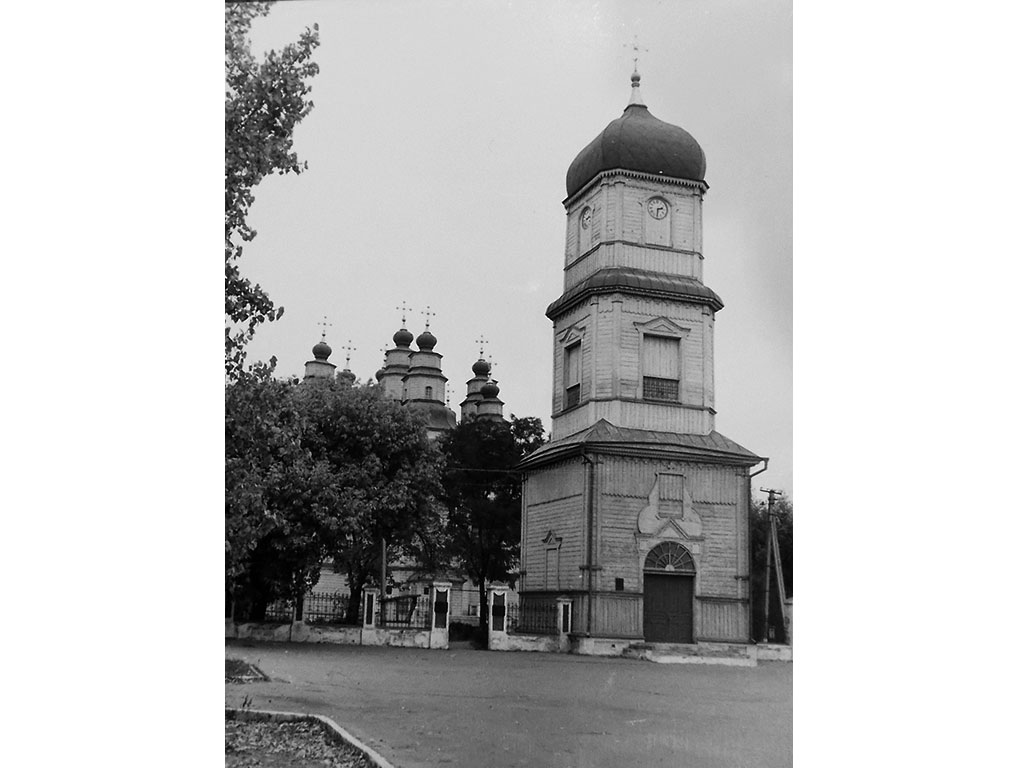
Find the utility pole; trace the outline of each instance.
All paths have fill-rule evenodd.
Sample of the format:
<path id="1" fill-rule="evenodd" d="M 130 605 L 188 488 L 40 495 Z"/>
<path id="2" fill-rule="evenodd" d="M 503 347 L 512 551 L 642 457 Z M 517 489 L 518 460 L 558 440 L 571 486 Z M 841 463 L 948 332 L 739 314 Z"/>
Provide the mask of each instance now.
<path id="1" fill-rule="evenodd" d="M 770 596 L 770 576 L 773 557 L 775 566 L 777 586 L 779 596 L 780 610 L 785 614 L 785 589 L 777 534 L 776 515 L 773 511 L 774 502 L 777 495 L 781 495 L 782 491 L 762 488 L 760 490 L 768 494 L 769 537 L 766 543 L 765 581 L 764 592 L 764 621 L 763 642 L 768 643 Z"/>

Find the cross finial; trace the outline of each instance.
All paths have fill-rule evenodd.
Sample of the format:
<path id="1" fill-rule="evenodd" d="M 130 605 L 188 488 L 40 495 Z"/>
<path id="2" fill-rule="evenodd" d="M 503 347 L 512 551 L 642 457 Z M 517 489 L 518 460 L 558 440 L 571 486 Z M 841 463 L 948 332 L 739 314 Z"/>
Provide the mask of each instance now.
<path id="1" fill-rule="evenodd" d="M 356 351 L 355 347 L 351 346 L 351 339 L 349 339 L 346 346 L 340 348 L 347 351 L 346 358 L 346 371 L 349 367 L 350 360 L 351 352 Z"/>
<path id="2" fill-rule="evenodd" d="M 634 34 L 634 40 L 632 44 L 627 43 L 623 44 L 623 47 L 631 47 L 635 55 L 633 56 L 634 65 L 634 72 L 638 72 L 638 64 L 639 52 L 649 52 L 649 49 L 640 47 L 638 43 L 638 36 Z"/>
<path id="3" fill-rule="evenodd" d="M 474 342 L 480 345 L 480 358 L 482 359 L 484 355 L 484 345 L 488 343 L 486 339 L 482 335 Z"/>
<path id="4" fill-rule="evenodd" d="M 323 327 L 322 336 L 321 340 L 324 341 L 326 336 L 326 327 L 332 327 L 332 324 L 327 322 L 327 316 L 325 315 L 320 323 L 316 324 Z"/>
<path id="5" fill-rule="evenodd" d="M 493 361 L 493 357 L 489 356 L 488 360 L 490 367 L 490 375 L 493 380 L 493 374 L 497 364 Z"/>
<path id="6" fill-rule="evenodd" d="M 406 316 L 407 312 L 412 308 L 407 306 L 405 301 L 402 301 L 401 305 L 394 309 L 398 310 L 402 312 L 402 327 L 404 328 L 406 325 Z"/>
<path id="7" fill-rule="evenodd" d="M 430 326 L 430 319 L 432 316 L 436 316 L 436 313 L 431 311 L 429 305 L 420 313 L 425 316 L 426 320 L 426 330 L 429 330 Z"/>

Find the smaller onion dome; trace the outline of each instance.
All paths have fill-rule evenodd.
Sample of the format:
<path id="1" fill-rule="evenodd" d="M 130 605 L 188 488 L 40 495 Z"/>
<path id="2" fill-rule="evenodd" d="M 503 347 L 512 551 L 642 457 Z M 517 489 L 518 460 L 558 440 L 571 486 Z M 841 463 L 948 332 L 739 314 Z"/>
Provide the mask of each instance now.
<path id="1" fill-rule="evenodd" d="M 339 379 L 351 385 L 355 382 L 356 378 L 355 374 L 347 368 L 341 372 L 337 375 Z"/>
<path id="2" fill-rule="evenodd" d="M 480 358 L 472 366 L 472 372 L 477 376 L 485 376 L 489 374 L 491 366 L 487 360 Z"/>
<path id="3" fill-rule="evenodd" d="M 378 382 L 381 381 L 386 371 L 384 367 L 381 367 L 375 374 L 375 378 Z"/>
<path id="4" fill-rule="evenodd" d="M 480 393 L 486 399 L 496 398 L 499 392 L 499 388 L 493 379 L 489 379 L 481 388 Z"/>
<path id="5" fill-rule="evenodd" d="M 408 347 L 414 339 L 413 334 L 405 328 L 403 327 L 394 334 L 393 340 L 397 347 Z"/>
<path id="6" fill-rule="evenodd" d="M 312 349 L 313 354 L 315 359 L 319 361 L 326 361 L 332 352 L 332 349 L 325 341 L 321 340 Z"/>
<path id="7" fill-rule="evenodd" d="M 416 343 L 420 351 L 432 351 L 437 342 L 436 337 L 427 329 L 416 338 Z"/>

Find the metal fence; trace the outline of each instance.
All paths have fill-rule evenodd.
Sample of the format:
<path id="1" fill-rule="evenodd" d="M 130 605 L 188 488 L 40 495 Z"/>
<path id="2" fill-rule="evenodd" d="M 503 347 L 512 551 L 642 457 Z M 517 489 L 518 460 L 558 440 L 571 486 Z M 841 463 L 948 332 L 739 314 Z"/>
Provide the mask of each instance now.
<path id="1" fill-rule="evenodd" d="M 431 625 L 431 604 L 430 595 L 416 595 L 412 594 L 383 598 L 380 602 L 380 625 L 386 627 L 419 629 L 429 629 Z"/>
<path id="2" fill-rule="evenodd" d="M 506 606 L 507 622 L 507 631 L 525 634 L 548 635 L 558 634 L 558 609 L 555 603 L 546 604 L 542 603 L 531 602 L 524 604 L 512 604 Z"/>
<path id="3" fill-rule="evenodd" d="M 307 623 L 317 624 L 322 623 L 344 623 L 350 595 L 346 592 L 324 593 L 313 592 L 305 596 L 301 618 Z M 264 620 L 268 622 L 290 622 L 293 616 L 294 600 L 279 600 L 271 603 L 267 606 Z M 358 610 L 352 624 L 359 624 Z"/>

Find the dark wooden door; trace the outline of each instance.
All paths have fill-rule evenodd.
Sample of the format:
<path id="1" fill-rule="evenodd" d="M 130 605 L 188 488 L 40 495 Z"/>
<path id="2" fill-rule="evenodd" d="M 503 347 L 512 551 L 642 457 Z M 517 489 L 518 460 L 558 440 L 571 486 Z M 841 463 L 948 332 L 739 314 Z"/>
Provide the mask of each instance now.
<path id="1" fill-rule="evenodd" d="M 693 643 L 693 575 L 674 575 L 645 573 L 644 578 L 644 640 L 651 642 Z"/>

